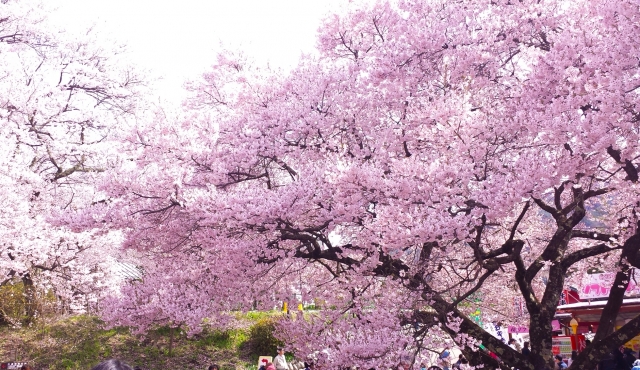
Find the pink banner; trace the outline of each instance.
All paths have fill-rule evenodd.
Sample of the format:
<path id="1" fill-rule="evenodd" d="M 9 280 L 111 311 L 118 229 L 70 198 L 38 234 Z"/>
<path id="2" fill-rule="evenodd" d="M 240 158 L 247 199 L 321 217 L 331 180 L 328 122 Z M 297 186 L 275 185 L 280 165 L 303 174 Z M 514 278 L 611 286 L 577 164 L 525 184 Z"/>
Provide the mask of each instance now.
<path id="1" fill-rule="evenodd" d="M 610 272 L 604 272 L 606 273 L 586 274 L 583 279 L 580 294 L 581 299 L 600 298 L 608 297 L 610 292 L 610 288 L 615 278 L 616 273 Z M 632 277 L 626 291 L 626 295 L 640 295 L 640 286 L 637 285 L 633 276 L 640 276 L 640 274 L 636 274 L 638 270 L 634 268 Z"/>
<path id="2" fill-rule="evenodd" d="M 508 327 L 508 333 L 513 333 L 511 334 L 518 333 L 527 333 L 529 332 L 529 328 L 527 326 L 521 325 L 511 325 L 509 326 Z"/>

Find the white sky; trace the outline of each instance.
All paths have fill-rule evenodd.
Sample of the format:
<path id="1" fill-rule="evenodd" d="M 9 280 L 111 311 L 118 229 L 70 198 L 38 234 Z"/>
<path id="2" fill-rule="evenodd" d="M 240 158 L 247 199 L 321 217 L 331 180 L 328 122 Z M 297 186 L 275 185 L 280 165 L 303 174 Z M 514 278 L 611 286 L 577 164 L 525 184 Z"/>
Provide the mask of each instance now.
<path id="1" fill-rule="evenodd" d="M 260 63 L 269 63 L 272 67 L 291 68 L 303 52 L 308 53 L 314 50 L 316 33 L 323 17 L 329 12 L 336 11 L 346 0 L 172 0 L 47 0 L 59 9 L 52 16 L 60 19 L 68 30 L 84 29 L 92 24 L 109 33 L 113 39 L 127 44 L 134 62 L 164 78 L 160 86 L 165 97 L 174 98 L 184 79 L 198 76 L 214 61 L 216 50 L 220 50 L 221 42 L 227 49 L 240 49 Z"/>

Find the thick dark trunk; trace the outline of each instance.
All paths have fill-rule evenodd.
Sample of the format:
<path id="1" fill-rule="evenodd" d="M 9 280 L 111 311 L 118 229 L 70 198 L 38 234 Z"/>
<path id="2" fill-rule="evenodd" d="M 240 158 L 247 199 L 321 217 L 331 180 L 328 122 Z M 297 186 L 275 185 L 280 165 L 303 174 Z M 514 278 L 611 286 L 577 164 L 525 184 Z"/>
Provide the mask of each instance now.
<path id="1" fill-rule="evenodd" d="M 36 297 L 35 287 L 29 273 L 27 273 L 22 276 L 22 279 L 24 294 L 23 293 L 24 298 L 25 316 L 23 320 L 23 324 L 27 325 L 31 324 L 35 320 L 37 306 Z"/>
<path id="2" fill-rule="evenodd" d="M 597 332 L 594 339 L 594 343 L 601 340 L 614 332 L 617 317 L 624 298 L 624 295 L 630 280 L 631 268 L 626 261 L 635 264 L 637 253 L 640 248 L 640 237 L 637 230 L 636 234 L 632 236 L 624 243 L 619 262 L 620 271 L 617 272 L 615 279 L 611 287 L 608 300 L 602 312 Z"/>
<path id="3" fill-rule="evenodd" d="M 6 318 L 3 312 L 0 311 L 0 326 L 4 326 L 10 324 L 10 323 Z"/>
<path id="4" fill-rule="evenodd" d="M 555 314 L 564 285 L 565 271 L 561 264 L 556 262 L 551 265 L 549 269 L 547 284 L 543 293 L 542 300 L 538 303 L 533 297 L 529 299 L 528 307 L 531 307 L 529 313 L 530 322 L 529 329 L 531 352 L 529 359 L 533 366 L 536 370 L 553 369 L 557 368 L 552 350 L 552 341 L 553 329 L 551 323 Z M 559 260 L 563 256 L 571 237 L 571 227 L 560 227 L 549 244 L 548 249 L 545 250 L 548 260 L 555 261 Z M 527 280 L 520 285 L 523 295 L 528 294 L 534 295 Z M 522 290 L 522 286 L 528 288 L 528 290 Z"/>
<path id="5" fill-rule="evenodd" d="M 555 364 L 552 351 L 552 331 L 551 320 L 552 318 L 547 315 L 538 313 L 530 314 L 530 327 L 529 332 L 531 348 L 531 354 L 529 355 L 529 359 L 535 370 L 550 369 L 555 369 Z"/>
<path id="6" fill-rule="evenodd" d="M 593 342 L 597 342 L 614 332 L 617 317 L 621 306 L 623 302 L 624 294 L 629 283 L 630 275 L 630 268 L 626 266 L 621 268 L 623 269 L 617 272 L 614 282 L 611 287 L 609 296 L 600 318 L 598 329 L 594 338 Z"/>

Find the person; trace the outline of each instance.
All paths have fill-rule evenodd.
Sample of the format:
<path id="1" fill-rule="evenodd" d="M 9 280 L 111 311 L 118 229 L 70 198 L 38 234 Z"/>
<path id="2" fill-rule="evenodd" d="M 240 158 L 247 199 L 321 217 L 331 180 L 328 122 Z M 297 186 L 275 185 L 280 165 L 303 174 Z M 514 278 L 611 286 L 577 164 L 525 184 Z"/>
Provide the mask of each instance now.
<path id="1" fill-rule="evenodd" d="M 525 342 L 524 342 L 522 351 L 521 353 L 525 356 L 529 356 L 531 352 L 529 348 L 530 343 L 527 341 Z"/>
<path id="2" fill-rule="evenodd" d="M 397 369 L 400 370 L 408 370 L 411 368 L 412 358 L 406 354 L 405 354 L 400 357 L 400 361 L 398 366 Z"/>
<path id="3" fill-rule="evenodd" d="M 627 368 L 622 349 L 617 349 L 612 352 L 615 364 L 615 369 L 618 370 L 629 370 L 630 368 L 631 367 Z"/>
<path id="4" fill-rule="evenodd" d="M 578 356 L 578 352 L 575 350 L 573 350 L 570 357 L 567 362 L 568 362 L 568 366 L 571 366 L 572 362 L 576 360 Z"/>
<path id="5" fill-rule="evenodd" d="M 127 364 L 117 359 L 110 359 L 105 361 L 104 361 L 97 365 L 92 368 L 91 370 L 133 370 L 133 368 Z"/>
<path id="6" fill-rule="evenodd" d="M 633 366 L 631 370 L 640 370 L 640 360 L 636 360 L 633 364 Z"/>
<path id="7" fill-rule="evenodd" d="M 450 370 L 452 364 L 451 363 L 451 358 L 449 348 L 447 345 L 439 357 L 443 370 Z"/>
<path id="8" fill-rule="evenodd" d="M 215 364 L 213 364 L 209 366 L 208 369 L 209 370 L 219 370 L 219 365 Z"/>
<path id="9" fill-rule="evenodd" d="M 464 365 L 468 364 L 468 362 L 465 357 L 461 354 L 460 355 L 457 362 L 456 363 L 452 365 L 452 369 L 456 369 L 461 370 L 463 369 L 462 365 Z"/>
<path id="10" fill-rule="evenodd" d="M 612 353 L 607 353 L 601 360 L 598 366 L 598 370 L 615 370 L 616 368 L 616 362 Z"/>
<path id="11" fill-rule="evenodd" d="M 420 366 L 420 370 L 426 370 L 426 368 L 427 368 L 425 363 L 421 363 Z"/>
<path id="12" fill-rule="evenodd" d="M 276 369 L 273 363 L 272 362 L 268 362 L 266 366 L 266 370 L 276 370 Z"/>
<path id="13" fill-rule="evenodd" d="M 514 338 L 511 338 L 508 343 L 509 347 L 510 347 L 516 351 L 519 352 L 521 351 L 522 347 L 518 341 Z"/>
<path id="14" fill-rule="evenodd" d="M 280 347 L 278 349 L 278 353 L 275 357 L 273 361 L 273 365 L 274 365 L 276 370 L 288 370 L 288 367 L 286 359 L 284 353 L 284 348 Z"/>
<path id="15" fill-rule="evenodd" d="M 623 355 L 624 360 L 626 368 L 626 369 L 630 369 L 633 365 L 637 359 L 634 355 L 633 350 L 630 348 L 625 347 Z"/>
<path id="16" fill-rule="evenodd" d="M 563 370 L 567 368 L 568 367 L 566 363 L 565 363 L 561 354 L 555 356 L 556 361 L 559 370 Z"/>

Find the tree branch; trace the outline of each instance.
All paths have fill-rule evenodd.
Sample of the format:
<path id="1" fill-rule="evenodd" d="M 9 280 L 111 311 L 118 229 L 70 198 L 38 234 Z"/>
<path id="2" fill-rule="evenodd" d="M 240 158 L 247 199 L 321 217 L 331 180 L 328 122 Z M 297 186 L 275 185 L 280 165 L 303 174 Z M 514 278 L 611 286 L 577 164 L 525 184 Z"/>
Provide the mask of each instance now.
<path id="1" fill-rule="evenodd" d="M 607 242 L 611 241 L 612 238 L 616 238 L 619 236 L 617 235 L 613 235 L 598 233 L 593 231 L 583 230 L 573 230 L 572 233 L 571 238 L 582 238 Z"/>
<path id="2" fill-rule="evenodd" d="M 555 208 L 548 205 L 543 201 L 540 199 L 533 197 L 532 198 L 537 205 L 542 209 L 553 216 L 556 219 L 559 213 Z"/>
<path id="3" fill-rule="evenodd" d="M 610 247 L 603 243 L 586 248 L 581 249 L 570 254 L 563 259 L 562 264 L 563 268 L 565 271 L 571 266 L 577 262 L 587 258 L 595 256 L 615 250 L 622 248 L 620 247 Z"/>
<path id="4" fill-rule="evenodd" d="M 530 206 L 530 202 L 528 201 L 527 200 L 524 207 L 512 228 L 511 231 L 508 241 L 513 241 L 514 236 L 520 223 L 524 217 Z"/>

